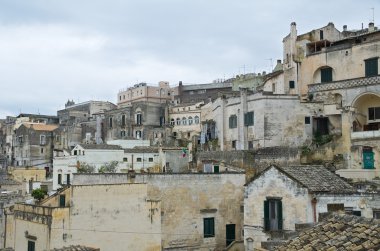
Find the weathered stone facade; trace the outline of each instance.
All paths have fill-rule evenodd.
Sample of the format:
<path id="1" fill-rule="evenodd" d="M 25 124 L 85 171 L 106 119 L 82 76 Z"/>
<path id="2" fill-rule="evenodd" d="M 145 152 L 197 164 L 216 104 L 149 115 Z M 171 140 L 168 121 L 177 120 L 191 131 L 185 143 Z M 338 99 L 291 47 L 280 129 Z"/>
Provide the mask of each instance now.
<path id="1" fill-rule="evenodd" d="M 219 250 L 226 247 L 226 229 L 227 225 L 233 226 L 234 230 L 234 240 L 241 240 L 242 221 L 243 217 L 241 209 L 243 201 L 243 185 L 245 181 L 244 173 L 221 173 L 219 174 L 137 174 L 133 177 L 123 174 L 92 175 L 78 174 L 74 176 L 74 185 L 85 184 L 111 184 L 135 182 L 135 183 L 146 182 L 148 186 L 148 198 L 155 200 L 161 200 L 162 211 L 161 216 L 162 250 L 204 250 L 215 249 Z M 215 223 L 214 236 L 208 238 L 204 236 L 204 218 L 213 218 Z"/>

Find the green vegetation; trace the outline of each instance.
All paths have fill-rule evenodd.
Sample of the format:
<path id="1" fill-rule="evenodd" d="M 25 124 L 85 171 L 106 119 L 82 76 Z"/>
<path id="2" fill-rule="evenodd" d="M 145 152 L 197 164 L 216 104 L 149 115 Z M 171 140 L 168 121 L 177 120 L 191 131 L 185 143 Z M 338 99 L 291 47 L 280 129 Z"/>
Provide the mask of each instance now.
<path id="1" fill-rule="evenodd" d="M 31 194 L 33 198 L 39 201 L 40 201 L 44 198 L 47 193 L 44 189 L 38 188 L 36 189 L 34 189 Z"/>

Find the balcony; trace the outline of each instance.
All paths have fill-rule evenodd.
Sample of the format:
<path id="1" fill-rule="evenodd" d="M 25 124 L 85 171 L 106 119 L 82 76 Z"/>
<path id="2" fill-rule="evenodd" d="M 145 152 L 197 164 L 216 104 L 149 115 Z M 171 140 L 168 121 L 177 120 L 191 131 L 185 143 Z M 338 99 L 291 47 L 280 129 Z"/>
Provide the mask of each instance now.
<path id="1" fill-rule="evenodd" d="M 353 88 L 357 87 L 375 85 L 380 84 L 380 76 L 376 76 L 372 77 L 365 77 L 352 79 L 337 81 L 330 82 L 326 83 L 322 83 L 310 84 L 308 86 L 309 90 L 309 94 L 310 93 L 333 90 L 342 89 Z"/>
<path id="2" fill-rule="evenodd" d="M 352 132 L 351 135 L 351 139 L 354 140 L 359 140 L 372 139 L 376 139 L 376 138 L 380 139 L 380 130 L 375 130 L 377 131 L 366 131 Z"/>

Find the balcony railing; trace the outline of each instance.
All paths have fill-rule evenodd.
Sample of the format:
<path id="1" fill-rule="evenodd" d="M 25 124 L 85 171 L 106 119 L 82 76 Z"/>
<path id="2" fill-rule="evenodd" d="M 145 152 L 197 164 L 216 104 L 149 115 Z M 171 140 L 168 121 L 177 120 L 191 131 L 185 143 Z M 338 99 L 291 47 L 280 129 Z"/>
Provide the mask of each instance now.
<path id="1" fill-rule="evenodd" d="M 372 77 L 367 77 L 351 79 L 346 80 L 336 81 L 326 83 L 308 84 L 309 92 L 310 93 L 339 89 L 343 89 L 352 88 L 363 86 L 368 86 L 373 85 L 380 84 L 380 76 L 376 76 Z"/>
<path id="2" fill-rule="evenodd" d="M 368 131 L 352 132 L 351 134 L 351 138 L 352 140 L 356 140 L 369 139 L 380 138 L 380 130 L 376 130 L 378 131 Z"/>

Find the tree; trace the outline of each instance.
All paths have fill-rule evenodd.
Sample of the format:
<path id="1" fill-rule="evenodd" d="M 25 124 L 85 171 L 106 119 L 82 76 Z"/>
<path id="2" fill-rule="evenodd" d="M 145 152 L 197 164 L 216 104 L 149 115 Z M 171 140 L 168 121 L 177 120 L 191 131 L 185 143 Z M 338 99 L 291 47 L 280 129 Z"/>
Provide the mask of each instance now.
<path id="1" fill-rule="evenodd" d="M 39 201 L 40 201 L 44 198 L 47 193 L 44 189 L 38 188 L 36 189 L 34 189 L 31 194 L 33 198 Z"/>
<path id="2" fill-rule="evenodd" d="M 105 163 L 104 165 L 100 167 L 99 172 L 100 173 L 116 173 L 117 169 L 118 161 L 112 161 L 108 163 Z"/>
<path id="3" fill-rule="evenodd" d="M 88 164 L 84 162 L 80 162 L 77 168 L 78 173 L 94 173 L 95 171 L 95 166 Z"/>

